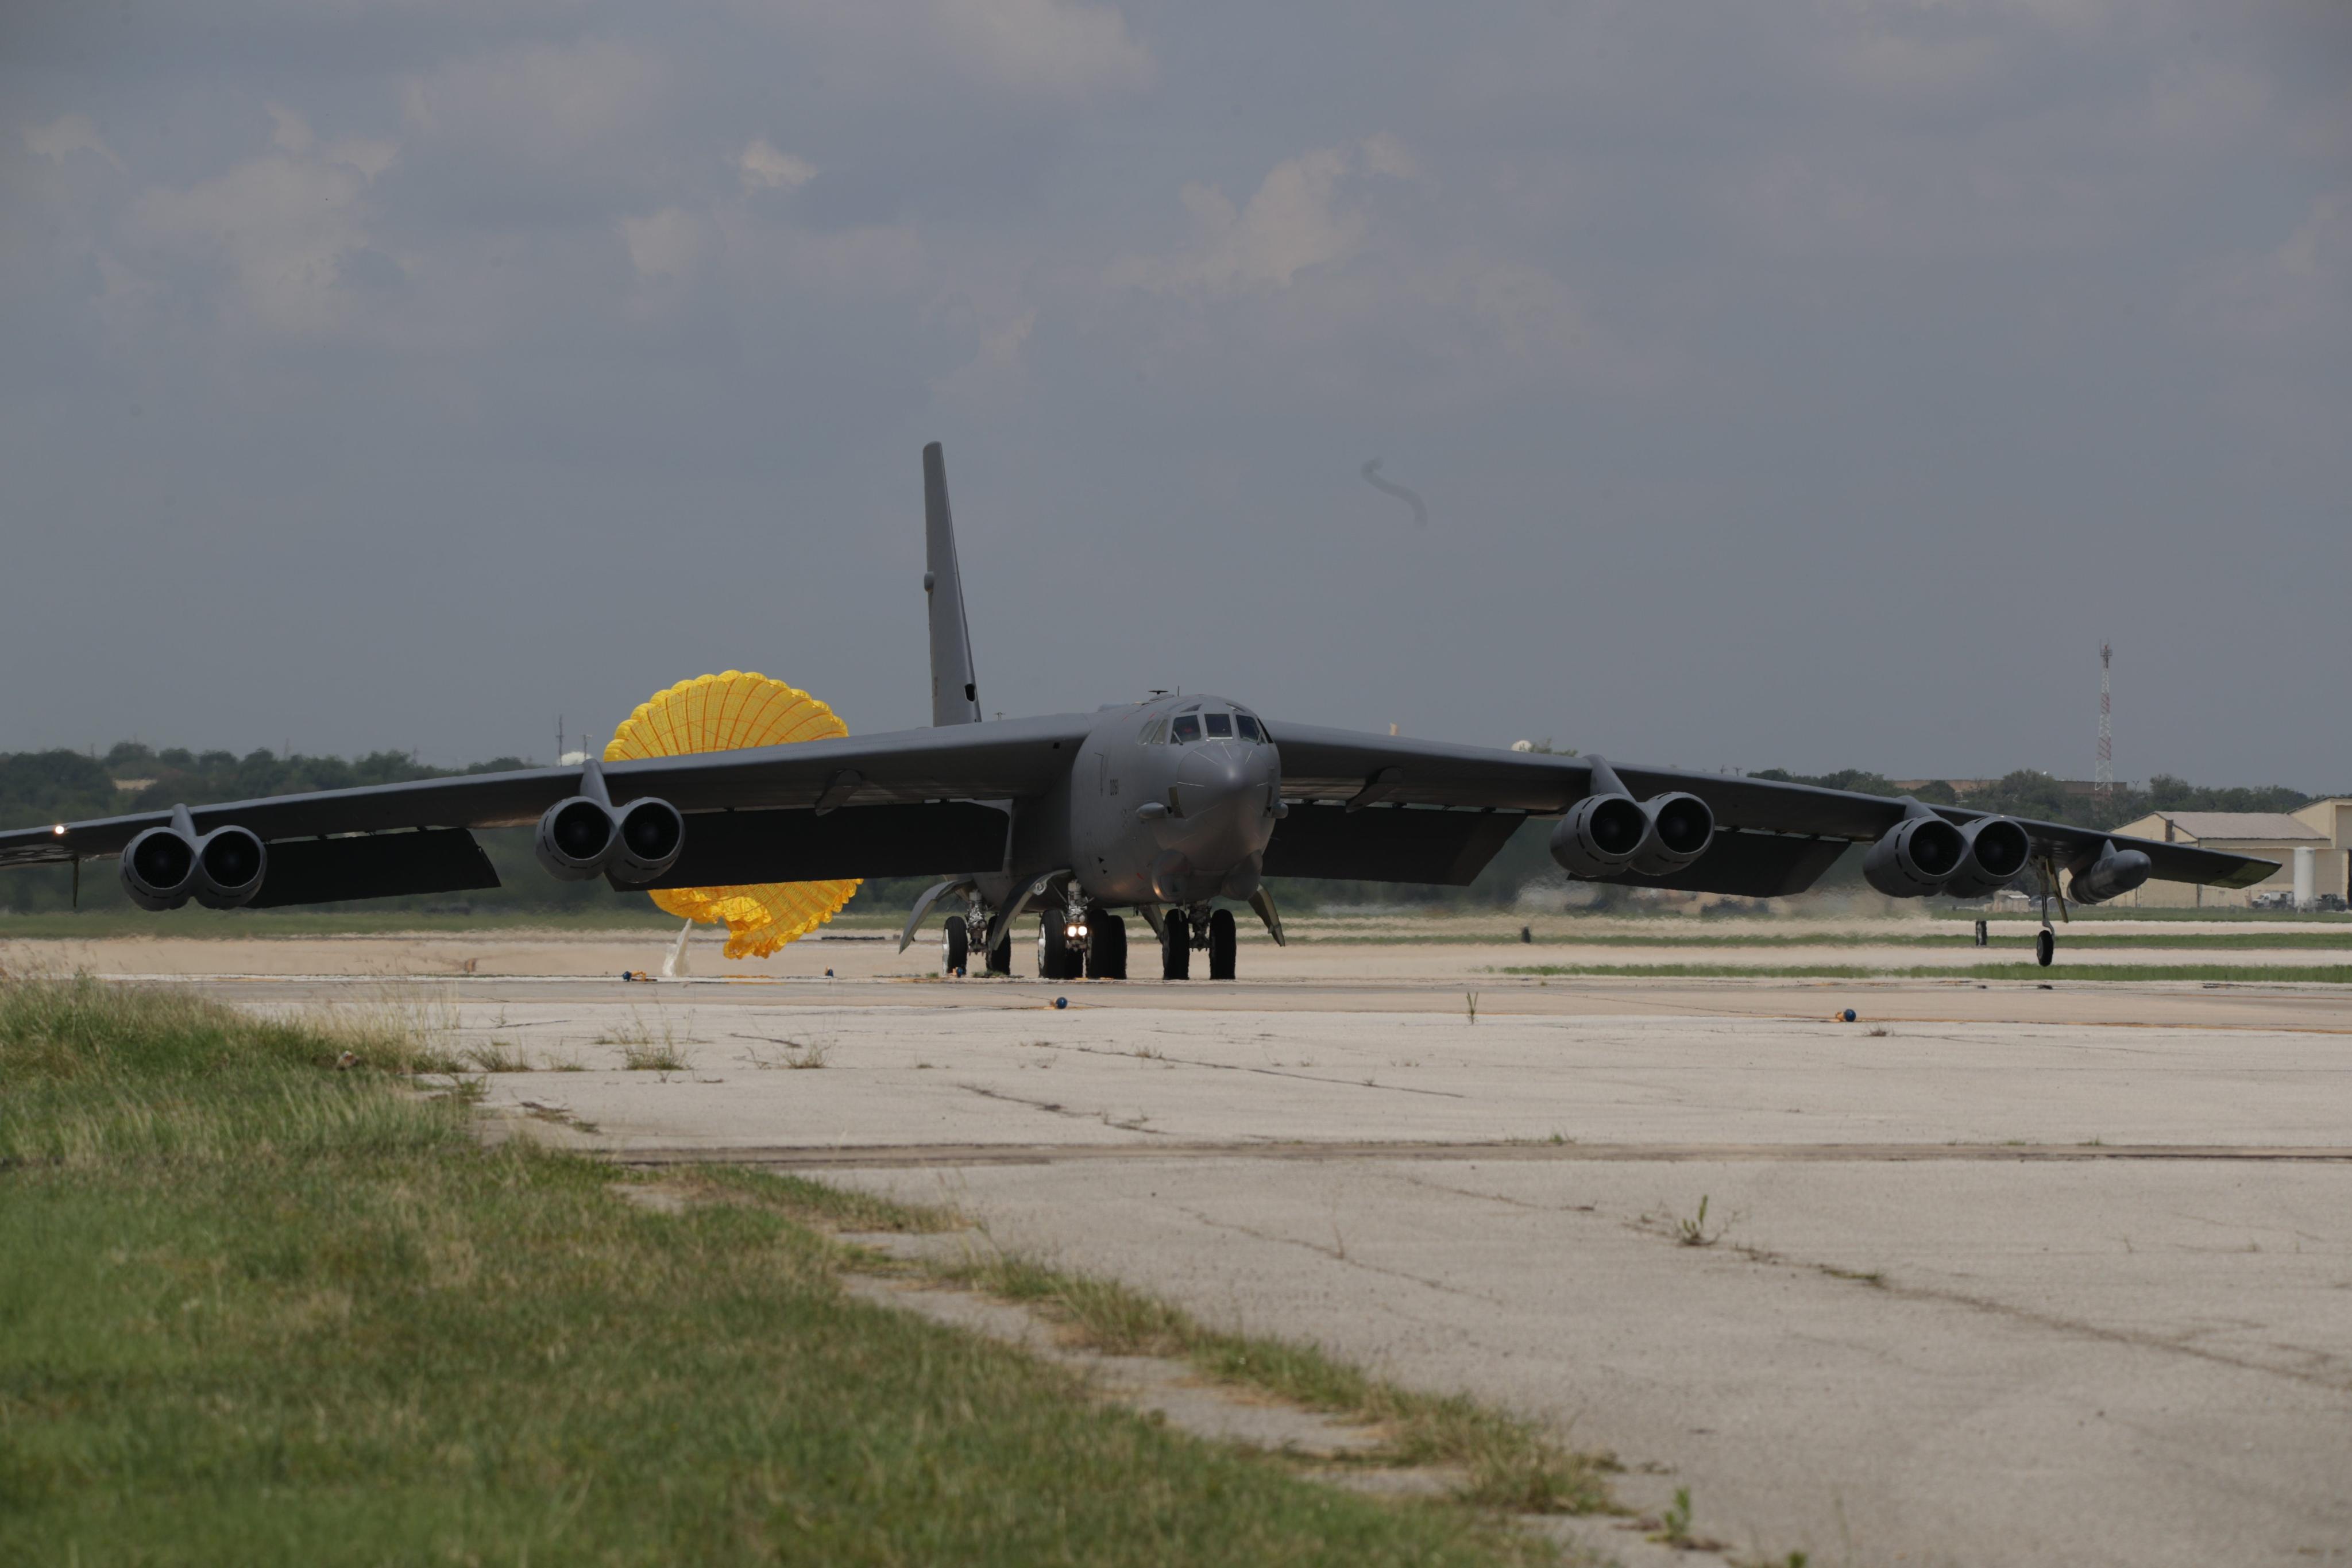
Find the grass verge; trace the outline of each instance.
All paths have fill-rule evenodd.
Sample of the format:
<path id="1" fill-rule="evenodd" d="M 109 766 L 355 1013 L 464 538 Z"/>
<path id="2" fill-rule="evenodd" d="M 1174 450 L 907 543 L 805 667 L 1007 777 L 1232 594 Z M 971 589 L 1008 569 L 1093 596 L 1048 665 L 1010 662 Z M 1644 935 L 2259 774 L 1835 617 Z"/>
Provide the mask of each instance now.
<path id="1" fill-rule="evenodd" d="M 1612 1457 L 1567 1451 L 1538 1426 L 1464 1397 L 1424 1394 L 1370 1375 L 1309 1344 L 1208 1329 L 1182 1310 L 1113 1281 L 1066 1273 L 1019 1257 L 999 1257 L 940 1269 L 947 1276 L 1006 1299 L 1045 1310 L 1068 1326 L 1078 1342 L 1106 1353 L 1153 1355 L 1182 1359 L 1213 1381 L 1255 1388 L 1292 1403 L 1383 1427 L 1388 1435 L 1382 1463 L 1456 1467 L 1466 1477 L 1459 1497 L 1480 1506 L 1524 1513 L 1592 1513 L 1612 1509 L 1606 1475 L 1616 1468 Z"/>
<path id="2" fill-rule="evenodd" d="M 625 1202 L 611 1168 L 514 1141 L 488 1149 L 474 1140 L 462 1097 L 418 1095 L 400 1040 L 249 1018 L 184 994 L 81 983 L 0 982 L 0 1563 L 1483 1563 L 1544 1559 L 1549 1549 L 1471 1510 L 1378 1501 L 1297 1480 L 1276 1462 L 1190 1439 L 1126 1411 L 1087 1402 L 1066 1375 L 1005 1347 L 845 1297 L 837 1285 L 843 1250 L 810 1226 L 935 1223 L 805 1182 L 715 1171 L 692 1176 L 743 1199 L 659 1214 Z"/>
<path id="3" fill-rule="evenodd" d="M 2068 965 L 2062 962 L 2048 969 L 2031 963 L 1897 966 L 1821 964 L 1753 965 L 1696 963 L 1642 964 L 1550 964 L 1504 966 L 1492 972 L 1525 976 L 1802 978 L 1864 979 L 1905 978 L 1961 980 L 2152 982 L 2157 981 L 2263 984 L 2352 984 L 2352 964 L 2324 965 L 2132 964 Z"/>

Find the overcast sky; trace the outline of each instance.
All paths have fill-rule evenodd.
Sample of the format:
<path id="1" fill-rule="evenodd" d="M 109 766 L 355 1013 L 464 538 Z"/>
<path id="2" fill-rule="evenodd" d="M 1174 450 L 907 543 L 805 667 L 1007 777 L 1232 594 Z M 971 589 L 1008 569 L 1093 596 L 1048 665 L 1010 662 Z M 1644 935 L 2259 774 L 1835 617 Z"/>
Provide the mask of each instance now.
<path id="1" fill-rule="evenodd" d="M 550 756 L 557 714 L 605 731 L 654 689 L 711 668 L 755 668 L 814 690 L 861 732 L 926 722 L 919 447 L 946 442 L 984 708 L 1012 714 L 1087 708 L 1168 685 L 1224 692 L 1283 718 L 1494 744 L 1530 736 L 1652 763 L 1930 775 L 2092 770 L 2099 640 L 2115 641 L 2117 773 L 2352 788 L 2352 7 L 2328 0 L 1917 0 L 1903 3 L 1223 5 L 962 0 L 615 5 L 549 0 L 19 0 L 0 17 L 0 750 L 110 742 Z"/>

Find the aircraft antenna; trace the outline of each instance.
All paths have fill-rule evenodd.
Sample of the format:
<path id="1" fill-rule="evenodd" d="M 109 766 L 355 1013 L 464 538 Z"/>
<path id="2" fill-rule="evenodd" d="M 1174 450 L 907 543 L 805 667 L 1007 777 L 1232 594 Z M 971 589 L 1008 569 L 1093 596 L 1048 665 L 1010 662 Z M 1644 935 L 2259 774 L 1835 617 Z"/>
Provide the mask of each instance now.
<path id="1" fill-rule="evenodd" d="M 2114 790 L 2110 697 L 2111 646 L 2103 640 L 2100 651 L 2101 668 L 2095 784 L 2095 793 L 2101 799 L 2111 797 Z"/>

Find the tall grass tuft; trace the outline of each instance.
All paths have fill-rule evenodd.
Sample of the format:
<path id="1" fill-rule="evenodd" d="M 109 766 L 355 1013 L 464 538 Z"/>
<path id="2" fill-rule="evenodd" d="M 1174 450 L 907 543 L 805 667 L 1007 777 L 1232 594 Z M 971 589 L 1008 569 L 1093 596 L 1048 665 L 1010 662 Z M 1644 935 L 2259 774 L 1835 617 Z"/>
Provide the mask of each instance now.
<path id="1" fill-rule="evenodd" d="M 155 1563 L 295 1568 L 384 1563 L 876 1563 L 1431 1565 L 1533 1562 L 1540 1544 L 1462 1514 L 1397 1509 L 1298 1481 L 1275 1463 L 1185 1438 L 1129 1412 L 1088 1405 L 1065 1374 L 1005 1346 L 846 1296 L 834 1273 L 840 1250 L 800 1217 L 875 1225 L 889 1217 L 812 1184 L 710 1173 L 708 1185 L 756 1196 L 656 1215 L 617 1199 L 611 1168 L 516 1142 L 487 1149 L 471 1137 L 460 1100 L 418 1093 L 414 1044 L 326 1021 L 256 1019 L 168 988 L 0 980 L 0 1563 Z"/>

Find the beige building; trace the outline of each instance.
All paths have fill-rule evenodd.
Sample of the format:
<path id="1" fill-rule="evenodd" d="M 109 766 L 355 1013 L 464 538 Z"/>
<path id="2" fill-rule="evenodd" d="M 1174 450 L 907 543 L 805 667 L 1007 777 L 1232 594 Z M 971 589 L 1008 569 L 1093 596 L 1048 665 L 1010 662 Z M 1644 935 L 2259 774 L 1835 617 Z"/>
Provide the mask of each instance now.
<path id="1" fill-rule="evenodd" d="M 2155 879 L 2114 902 L 2120 907 L 2246 908 L 2255 897 L 2294 893 L 2296 851 L 2308 848 L 2314 856 L 2314 895 L 2346 898 L 2352 863 L 2352 797 L 2317 801 L 2291 814 L 2186 811 L 2155 813 L 2116 829 L 2119 835 L 2188 844 L 2223 852 L 2248 855 L 2278 862 L 2280 869 L 2265 881 L 2242 889 L 2218 889 Z"/>

